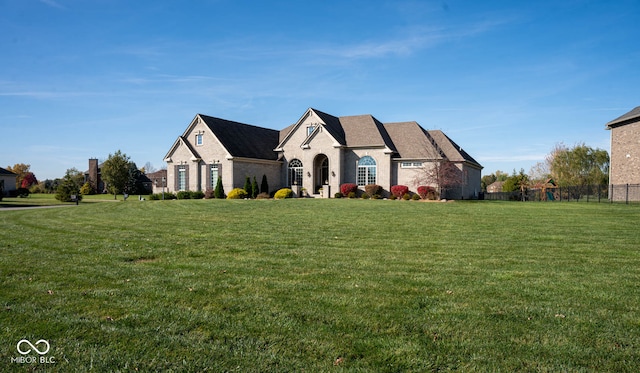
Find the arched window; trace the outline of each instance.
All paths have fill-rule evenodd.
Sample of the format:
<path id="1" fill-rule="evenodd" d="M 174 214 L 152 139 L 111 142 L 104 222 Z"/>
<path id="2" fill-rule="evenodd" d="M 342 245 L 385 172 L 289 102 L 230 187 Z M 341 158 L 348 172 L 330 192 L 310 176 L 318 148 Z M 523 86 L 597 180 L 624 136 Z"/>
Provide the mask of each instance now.
<path id="1" fill-rule="evenodd" d="M 298 159 L 293 159 L 289 162 L 288 169 L 288 179 L 289 185 L 302 185 L 303 181 L 303 166 L 302 162 Z"/>
<path id="2" fill-rule="evenodd" d="M 358 186 L 362 186 L 370 184 L 376 184 L 376 180 L 377 168 L 375 160 L 370 156 L 364 156 L 358 161 L 357 168 L 357 182 Z"/>

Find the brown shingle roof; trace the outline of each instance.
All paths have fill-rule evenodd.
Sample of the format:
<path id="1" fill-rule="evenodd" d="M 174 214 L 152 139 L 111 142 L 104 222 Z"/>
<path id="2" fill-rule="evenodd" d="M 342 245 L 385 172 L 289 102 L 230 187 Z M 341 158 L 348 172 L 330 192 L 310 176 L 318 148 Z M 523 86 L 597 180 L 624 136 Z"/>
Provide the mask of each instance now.
<path id="1" fill-rule="evenodd" d="M 608 129 L 621 126 L 638 121 L 640 120 L 640 106 L 639 106 L 619 117 L 609 122 L 605 126 L 605 128 Z"/>
<path id="2" fill-rule="evenodd" d="M 198 114 L 223 145 L 232 156 L 238 157 L 273 160 L 277 160 L 277 153 L 273 150 L 278 144 L 280 131 L 241 123 Z"/>
<path id="3" fill-rule="evenodd" d="M 441 159 L 442 155 L 432 142 L 430 135 L 415 121 L 407 122 L 385 123 L 384 126 L 391 138 L 395 146 L 399 158 L 410 159 Z"/>
<path id="4" fill-rule="evenodd" d="M 483 167 L 479 163 L 458 145 L 454 142 L 440 130 L 431 130 L 427 132 L 433 137 L 436 142 L 445 155 L 448 160 L 455 162 L 467 162 L 475 165 L 479 167 Z"/>
<path id="5" fill-rule="evenodd" d="M 340 117 L 339 120 L 344 130 L 345 145 L 352 147 L 369 146 L 386 146 L 395 151 L 394 144 L 383 124 L 371 115 L 366 115 L 348 116 Z"/>

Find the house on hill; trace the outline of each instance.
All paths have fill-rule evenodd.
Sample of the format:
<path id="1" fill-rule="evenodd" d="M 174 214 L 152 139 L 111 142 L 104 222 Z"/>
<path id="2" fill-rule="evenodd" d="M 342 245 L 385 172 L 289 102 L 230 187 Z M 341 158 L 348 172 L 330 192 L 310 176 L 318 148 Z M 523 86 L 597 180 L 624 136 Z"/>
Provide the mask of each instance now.
<path id="1" fill-rule="evenodd" d="M 342 183 L 356 183 L 362 190 L 367 183 L 381 185 L 387 194 L 393 185 L 406 185 L 415 192 L 417 176 L 437 162 L 446 160 L 455 165 L 460 176 L 460 184 L 448 190 L 444 198 L 459 199 L 477 198 L 480 189 L 481 165 L 440 130 L 424 130 L 417 122 L 382 123 L 370 114 L 337 117 L 309 107 L 296 122 L 280 131 L 198 114 L 171 146 L 164 159 L 167 164 L 167 190 L 172 191 L 214 189 L 219 176 L 226 192 L 236 187 L 243 187 L 246 177 L 255 177 L 259 180 L 266 175 L 270 189 L 275 190 L 284 187 L 303 187 L 309 195 L 328 197 L 339 191 Z"/>

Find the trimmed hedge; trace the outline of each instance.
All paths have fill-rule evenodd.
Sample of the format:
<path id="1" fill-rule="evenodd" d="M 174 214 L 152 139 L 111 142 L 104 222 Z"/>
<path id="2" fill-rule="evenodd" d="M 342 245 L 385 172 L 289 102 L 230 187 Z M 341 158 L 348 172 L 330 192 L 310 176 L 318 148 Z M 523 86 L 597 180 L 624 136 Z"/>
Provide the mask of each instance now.
<path id="1" fill-rule="evenodd" d="M 352 183 L 345 183 L 340 186 L 340 192 L 341 192 L 343 196 L 349 196 L 350 193 L 357 193 L 358 187 L 356 184 Z"/>
<path id="2" fill-rule="evenodd" d="M 423 199 L 436 200 L 437 198 L 437 193 L 434 187 L 428 186 L 418 186 L 417 191 L 418 195 Z"/>
<path id="3" fill-rule="evenodd" d="M 293 196 L 293 192 L 291 189 L 287 188 L 282 188 L 275 193 L 274 198 L 277 199 L 281 199 L 290 198 Z"/>
<path id="4" fill-rule="evenodd" d="M 240 188 L 235 188 L 227 195 L 227 199 L 243 199 L 248 198 L 248 194 L 247 193 L 244 189 Z"/>
<path id="5" fill-rule="evenodd" d="M 391 194 L 395 196 L 397 198 L 403 198 L 404 195 L 409 193 L 409 189 L 407 186 L 403 185 L 395 185 L 391 187 Z"/>

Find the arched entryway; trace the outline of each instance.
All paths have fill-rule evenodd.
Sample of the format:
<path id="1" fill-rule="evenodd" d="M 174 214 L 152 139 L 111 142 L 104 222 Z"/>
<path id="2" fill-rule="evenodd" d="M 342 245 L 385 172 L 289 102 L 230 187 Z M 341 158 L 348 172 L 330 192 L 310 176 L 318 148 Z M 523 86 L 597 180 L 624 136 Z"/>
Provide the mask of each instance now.
<path id="1" fill-rule="evenodd" d="M 324 185 L 329 182 L 329 161 L 327 156 L 323 154 L 318 154 L 314 160 L 314 193 L 319 193 L 319 189 Z"/>

